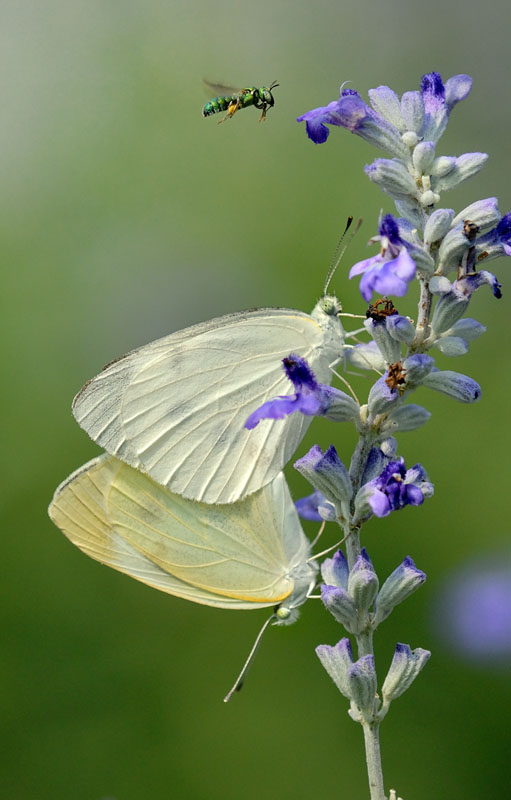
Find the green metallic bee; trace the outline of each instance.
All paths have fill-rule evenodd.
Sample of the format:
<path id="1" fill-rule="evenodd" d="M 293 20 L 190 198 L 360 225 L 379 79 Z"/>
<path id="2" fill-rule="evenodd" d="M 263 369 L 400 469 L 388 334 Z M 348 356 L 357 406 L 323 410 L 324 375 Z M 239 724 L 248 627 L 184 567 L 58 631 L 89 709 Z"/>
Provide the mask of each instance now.
<path id="1" fill-rule="evenodd" d="M 202 111 L 202 115 L 206 117 L 222 111 L 228 111 L 220 122 L 232 117 L 238 110 L 253 105 L 259 109 L 263 109 L 259 122 L 265 120 L 267 107 L 274 107 L 274 99 L 271 91 L 280 84 L 274 81 L 269 87 L 250 87 L 237 90 L 229 86 L 211 83 L 207 81 L 204 81 L 208 88 L 219 93 L 218 96 L 206 103 Z"/>

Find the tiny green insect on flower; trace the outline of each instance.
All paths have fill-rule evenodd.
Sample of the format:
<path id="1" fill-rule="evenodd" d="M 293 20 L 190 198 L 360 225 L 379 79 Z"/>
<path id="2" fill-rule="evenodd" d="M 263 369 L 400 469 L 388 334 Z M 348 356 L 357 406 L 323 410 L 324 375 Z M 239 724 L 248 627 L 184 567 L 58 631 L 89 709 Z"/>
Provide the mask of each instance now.
<path id="1" fill-rule="evenodd" d="M 267 108 L 274 106 L 274 99 L 272 90 L 280 84 L 274 81 L 269 87 L 250 87 L 237 90 L 231 87 L 214 84 L 204 81 L 209 88 L 222 93 L 205 104 L 202 111 L 202 115 L 206 117 L 222 111 L 227 111 L 226 115 L 218 122 L 222 122 L 234 115 L 239 110 L 252 105 L 259 109 L 263 109 L 259 122 L 265 120 Z"/>

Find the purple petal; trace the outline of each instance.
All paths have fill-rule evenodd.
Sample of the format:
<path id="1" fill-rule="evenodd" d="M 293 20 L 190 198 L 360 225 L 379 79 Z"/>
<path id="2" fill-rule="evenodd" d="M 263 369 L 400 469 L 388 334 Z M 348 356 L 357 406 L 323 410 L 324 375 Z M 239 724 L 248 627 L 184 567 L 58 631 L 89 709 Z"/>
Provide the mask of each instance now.
<path id="1" fill-rule="evenodd" d="M 376 489 L 370 497 L 368 502 L 374 514 L 378 517 L 384 517 L 390 514 L 391 508 L 389 500 L 384 493 Z"/>
<path id="2" fill-rule="evenodd" d="M 470 92 L 472 87 L 472 79 L 467 74 L 460 74 L 447 79 L 445 86 L 445 94 L 446 102 L 449 108 L 452 109 L 456 103 L 466 98 Z"/>
<path id="3" fill-rule="evenodd" d="M 352 266 L 349 273 L 349 279 L 354 277 L 378 266 L 378 265 L 382 263 L 382 257 L 379 253 L 378 255 L 372 257 L 361 261 Z"/>
<path id="4" fill-rule="evenodd" d="M 406 486 L 406 498 L 405 503 L 415 506 L 421 505 L 424 501 L 424 496 L 421 490 L 416 486 L 410 484 Z"/>
<path id="5" fill-rule="evenodd" d="M 295 506 L 299 515 L 304 519 L 318 522 L 322 522 L 322 518 L 317 508 L 327 502 L 324 495 L 317 490 L 305 497 L 299 499 L 295 502 Z"/>
<path id="6" fill-rule="evenodd" d="M 415 276 L 416 272 L 416 265 L 406 249 L 402 248 L 398 256 L 392 262 L 388 262 L 389 264 L 393 264 L 393 269 L 396 275 L 409 283 Z"/>
<path id="7" fill-rule="evenodd" d="M 438 110 L 442 109 L 445 103 L 445 89 L 440 74 L 435 72 L 431 72 L 422 76 L 421 88 L 426 112 L 436 117 Z"/>

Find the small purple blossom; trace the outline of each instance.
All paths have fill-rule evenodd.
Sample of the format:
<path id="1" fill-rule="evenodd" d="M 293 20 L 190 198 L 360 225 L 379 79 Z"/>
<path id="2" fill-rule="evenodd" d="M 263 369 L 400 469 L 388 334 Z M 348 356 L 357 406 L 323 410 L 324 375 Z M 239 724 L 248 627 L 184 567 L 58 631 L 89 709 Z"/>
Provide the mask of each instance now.
<path id="1" fill-rule="evenodd" d="M 330 132 L 326 124 L 344 127 L 354 132 L 364 121 L 371 111 L 362 100 L 356 91 L 351 89 L 345 89 L 341 87 L 339 100 L 332 101 L 326 106 L 314 109 L 297 118 L 298 122 L 305 121 L 307 134 L 312 141 L 317 144 L 326 142 Z"/>
<path id="2" fill-rule="evenodd" d="M 313 493 L 305 497 L 299 499 L 294 503 L 300 518 L 315 522 L 330 521 L 335 521 L 337 517 L 334 505 L 326 499 L 326 498 L 319 490 L 315 490 Z"/>
<path id="3" fill-rule="evenodd" d="M 307 520 L 317 522 L 321 522 L 322 518 L 318 510 L 319 506 L 326 503 L 326 499 L 320 491 L 316 490 L 311 494 L 299 499 L 295 503 L 296 509 L 300 517 Z"/>
<path id="4" fill-rule="evenodd" d="M 326 125 L 332 125 L 342 127 L 360 136 L 379 148 L 390 151 L 394 156 L 405 157 L 407 152 L 406 146 L 402 143 L 399 131 L 390 123 L 366 104 L 354 89 L 345 89 L 341 86 L 339 99 L 333 101 L 326 106 L 313 109 L 297 118 L 298 122 L 305 121 L 307 134 L 312 141 L 317 144 L 326 142 L 330 132 Z"/>
<path id="5" fill-rule="evenodd" d="M 425 140 L 438 141 L 446 126 L 450 112 L 456 103 L 466 98 L 471 90 L 472 82 L 468 75 L 457 75 L 451 78 L 444 84 L 439 73 L 431 72 L 423 76 L 421 82 L 421 90 L 424 106 L 424 121 L 421 135 Z"/>
<path id="6" fill-rule="evenodd" d="M 281 419 L 294 412 L 299 411 L 305 415 L 312 415 L 323 414 L 329 407 L 332 395 L 335 390 L 328 386 L 318 383 L 306 360 L 293 353 L 282 360 L 284 370 L 288 378 L 292 383 L 296 391 L 294 395 L 280 396 L 264 403 L 249 416 L 245 423 L 246 429 L 253 429 L 263 419 Z"/>
<path id="7" fill-rule="evenodd" d="M 281 361 L 286 375 L 296 390 L 294 395 L 279 396 L 264 403 L 249 416 L 245 423 L 246 429 L 252 429 L 263 419 L 282 419 L 291 414 L 298 411 L 307 416 L 326 416 L 335 421 L 350 421 L 358 416 L 358 407 L 354 400 L 342 391 L 316 381 L 314 374 L 306 360 L 295 354 L 291 354 Z"/>
<path id="8" fill-rule="evenodd" d="M 502 298 L 501 285 L 496 276 L 492 273 L 485 270 L 466 275 L 454 282 L 453 287 L 453 292 L 458 292 L 469 299 L 475 290 L 484 285 L 489 285 L 494 296 L 498 299 Z"/>
<path id="9" fill-rule="evenodd" d="M 371 490 L 368 501 L 372 511 L 377 517 L 385 517 L 393 511 L 399 510 L 408 505 L 416 506 L 421 505 L 426 497 L 432 494 L 433 488 L 423 467 L 419 463 L 407 471 L 403 457 L 398 460 L 392 461 L 383 469 L 380 475 L 364 486 L 362 490 Z"/>
<path id="10" fill-rule="evenodd" d="M 389 214 L 383 217 L 379 227 L 379 236 L 373 238 L 370 243 L 380 242 L 380 254 L 359 262 L 352 267 L 349 274 L 349 278 L 362 274 L 360 285 L 360 290 L 363 297 L 368 303 L 371 299 L 373 292 L 384 295 L 404 296 L 408 289 L 408 284 L 415 277 L 416 269 L 415 263 L 409 254 L 404 243 L 400 237 L 397 223 L 393 216 Z"/>

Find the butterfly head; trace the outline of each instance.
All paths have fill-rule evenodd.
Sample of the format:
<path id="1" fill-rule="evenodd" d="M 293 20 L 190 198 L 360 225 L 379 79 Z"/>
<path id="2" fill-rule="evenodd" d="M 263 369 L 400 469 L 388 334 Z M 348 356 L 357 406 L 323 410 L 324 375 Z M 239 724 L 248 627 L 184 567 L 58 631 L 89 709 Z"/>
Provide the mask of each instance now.
<path id="1" fill-rule="evenodd" d="M 326 315 L 330 317 L 338 317 L 342 311 L 342 305 L 340 301 L 333 295 L 324 295 L 319 301 L 316 307 Z"/>

